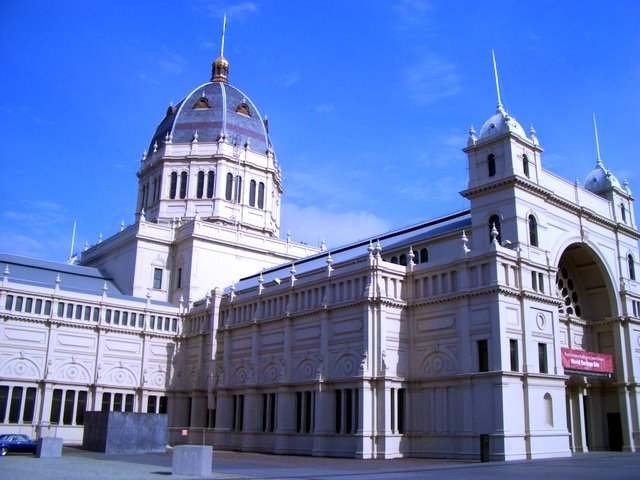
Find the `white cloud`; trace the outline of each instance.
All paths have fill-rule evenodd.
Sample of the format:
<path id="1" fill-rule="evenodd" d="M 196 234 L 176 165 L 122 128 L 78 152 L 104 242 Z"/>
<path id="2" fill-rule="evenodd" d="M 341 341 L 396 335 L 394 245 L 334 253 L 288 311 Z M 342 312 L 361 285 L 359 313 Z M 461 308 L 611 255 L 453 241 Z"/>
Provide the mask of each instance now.
<path id="1" fill-rule="evenodd" d="M 331 104 L 321 104 L 316 107 L 316 112 L 321 113 L 330 113 L 335 111 L 335 106 Z"/>
<path id="2" fill-rule="evenodd" d="M 173 53 L 175 54 L 168 54 L 157 62 L 166 71 L 170 73 L 178 74 L 183 72 L 183 68 L 185 64 L 185 59 L 181 55 Z"/>
<path id="3" fill-rule="evenodd" d="M 461 89 L 461 81 L 455 65 L 442 60 L 432 54 L 426 54 L 420 61 L 407 69 L 406 76 L 406 83 L 410 96 L 416 101 L 423 104 L 433 103 L 443 98 L 456 95 Z"/>
<path id="4" fill-rule="evenodd" d="M 387 221 L 370 212 L 362 211 L 354 211 L 332 212 L 324 210 L 314 206 L 308 207 L 303 207 L 284 201 L 282 211 L 282 222 L 281 237 L 286 239 L 287 231 L 291 233 L 292 241 L 305 243 L 318 247 L 323 239 L 329 249 L 335 248 L 364 238 L 389 231 L 390 225 Z"/>
<path id="5" fill-rule="evenodd" d="M 424 27 L 430 25 L 431 21 L 430 15 L 433 10 L 433 7 L 430 2 L 423 0 L 403 0 L 394 5 L 394 11 L 401 22 L 406 25 L 418 27 Z"/>

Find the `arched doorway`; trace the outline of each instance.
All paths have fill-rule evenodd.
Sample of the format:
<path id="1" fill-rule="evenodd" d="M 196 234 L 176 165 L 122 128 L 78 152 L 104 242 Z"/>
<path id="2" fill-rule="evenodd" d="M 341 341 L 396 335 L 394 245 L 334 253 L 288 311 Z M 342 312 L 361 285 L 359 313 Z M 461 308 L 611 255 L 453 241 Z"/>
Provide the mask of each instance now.
<path id="1" fill-rule="evenodd" d="M 573 243 L 563 251 L 557 266 L 556 287 L 561 303 L 559 307 L 560 328 L 569 349 L 616 356 L 615 342 L 618 308 L 612 275 L 598 254 L 585 243 Z M 588 371 L 564 371 L 569 377 L 566 383 L 567 422 L 571 435 L 571 449 L 575 452 L 594 450 L 621 450 L 623 442 L 619 395 L 614 379 Z"/>

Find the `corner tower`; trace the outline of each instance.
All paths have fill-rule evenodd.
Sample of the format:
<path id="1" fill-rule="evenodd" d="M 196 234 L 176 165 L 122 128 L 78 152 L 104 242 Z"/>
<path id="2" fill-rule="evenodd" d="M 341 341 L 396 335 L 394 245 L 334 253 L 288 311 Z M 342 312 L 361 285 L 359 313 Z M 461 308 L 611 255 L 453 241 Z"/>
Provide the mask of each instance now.
<path id="1" fill-rule="evenodd" d="M 176 105 L 169 107 L 152 138 L 147 152 L 143 155 L 138 173 L 139 184 L 136 212 L 148 221 L 164 224 L 174 221 L 195 218 L 216 224 L 232 225 L 239 230 L 256 232 L 272 237 L 278 237 L 280 225 L 280 202 L 283 191 L 281 173 L 269 135 L 267 123 L 251 100 L 228 81 L 229 63 L 224 56 L 225 20 L 219 57 L 213 62 L 211 80 L 195 89 Z"/>

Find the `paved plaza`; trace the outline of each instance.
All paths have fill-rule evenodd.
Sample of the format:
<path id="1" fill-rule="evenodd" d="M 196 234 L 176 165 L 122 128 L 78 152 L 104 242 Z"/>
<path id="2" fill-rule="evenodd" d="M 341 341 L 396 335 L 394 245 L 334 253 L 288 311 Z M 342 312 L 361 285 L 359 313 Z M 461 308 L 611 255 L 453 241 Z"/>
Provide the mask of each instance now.
<path id="1" fill-rule="evenodd" d="M 614 452 L 581 454 L 568 458 L 524 461 L 480 463 L 443 460 L 414 459 L 376 460 L 361 460 L 270 455 L 221 451 L 215 451 L 210 479 L 265 479 L 310 480 L 454 479 L 591 480 L 640 479 L 640 455 Z M 0 470 L 2 478 L 16 480 L 26 479 L 71 480 L 133 479 L 138 480 L 171 478 L 182 479 L 195 477 L 172 475 L 172 453 L 161 454 L 109 455 L 65 447 L 61 458 L 39 458 L 29 455 L 11 455 L 0 459 Z"/>

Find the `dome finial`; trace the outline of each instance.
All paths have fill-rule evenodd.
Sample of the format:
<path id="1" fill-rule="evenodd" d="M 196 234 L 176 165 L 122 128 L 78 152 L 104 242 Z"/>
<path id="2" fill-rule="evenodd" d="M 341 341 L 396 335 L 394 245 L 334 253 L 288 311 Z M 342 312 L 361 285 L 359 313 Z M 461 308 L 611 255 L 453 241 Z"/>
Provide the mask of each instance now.
<path id="1" fill-rule="evenodd" d="M 212 75 L 211 82 L 219 82 L 228 83 L 228 79 L 229 63 L 224 57 L 224 44 L 226 28 L 226 21 L 227 15 L 225 12 L 223 19 L 223 24 L 221 40 L 221 46 L 220 53 L 219 57 L 215 60 L 212 66 Z"/>
<path id="2" fill-rule="evenodd" d="M 494 72 L 496 85 L 497 97 L 497 105 L 498 111 L 502 110 L 503 106 L 501 100 L 499 83 L 497 65 L 494 51 L 492 48 L 492 53 Z"/>
<path id="3" fill-rule="evenodd" d="M 600 154 L 600 150 L 599 143 L 597 126 L 596 121 L 596 116 L 594 111 L 593 115 L 593 119 L 595 136 L 596 147 L 597 155 L 597 165 L 601 165 L 602 163 Z"/>

